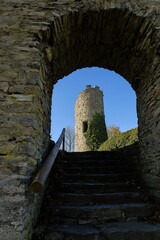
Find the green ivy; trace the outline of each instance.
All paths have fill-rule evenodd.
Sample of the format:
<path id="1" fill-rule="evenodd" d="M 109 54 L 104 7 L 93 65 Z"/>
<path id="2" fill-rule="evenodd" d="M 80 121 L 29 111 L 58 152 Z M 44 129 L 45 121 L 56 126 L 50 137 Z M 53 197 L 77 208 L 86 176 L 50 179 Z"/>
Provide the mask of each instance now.
<path id="1" fill-rule="evenodd" d="M 107 140 L 107 133 L 106 129 L 105 120 L 104 114 L 100 113 L 95 113 L 95 114 L 88 124 L 88 128 L 84 135 L 85 136 L 87 145 L 89 146 L 92 151 L 96 151 L 103 142 Z"/>
<path id="2" fill-rule="evenodd" d="M 120 148 L 125 148 L 123 147 L 129 146 L 133 144 L 138 141 L 138 129 L 136 128 L 134 129 L 132 129 L 128 131 L 120 133 L 118 136 L 113 137 L 110 139 L 109 139 L 100 145 L 99 150 L 100 151 L 105 151 L 116 150 Z"/>

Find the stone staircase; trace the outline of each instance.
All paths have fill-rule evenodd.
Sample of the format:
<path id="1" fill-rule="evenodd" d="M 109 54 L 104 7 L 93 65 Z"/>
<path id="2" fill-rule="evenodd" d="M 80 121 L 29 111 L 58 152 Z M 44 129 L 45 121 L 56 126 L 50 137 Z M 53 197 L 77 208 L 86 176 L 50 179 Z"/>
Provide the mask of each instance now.
<path id="1" fill-rule="evenodd" d="M 136 172 L 133 164 L 120 158 L 117 153 L 111 152 L 85 152 L 83 153 L 66 153 L 64 158 L 55 166 L 50 178 L 51 180 L 44 205 L 42 211 L 38 228 L 33 239 L 56 240 L 160 240 L 160 225 L 151 223 L 152 216 L 155 214 L 156 206 L 146 201 L 145 195 L 137 185 L 136 180 Z"/>

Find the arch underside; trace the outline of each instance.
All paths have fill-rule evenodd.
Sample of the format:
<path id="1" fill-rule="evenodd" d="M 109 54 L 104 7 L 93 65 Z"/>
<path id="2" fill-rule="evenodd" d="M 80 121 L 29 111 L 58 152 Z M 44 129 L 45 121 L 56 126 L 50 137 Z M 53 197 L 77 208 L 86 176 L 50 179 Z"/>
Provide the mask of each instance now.
<path id="1" fill-rule="evenodd" d="M 155 39 L 157 34 L 153 25 L 146 18 L 137 16 L 128 10 L 110 9 L 110 10 L 98 12 L 90 11 L 83 13 L 74 13 L 63 16 L 52 24 L 51 25 L 51 34 L 48 43 L 51 48 L 51 51 L 53 55 L 53 60 L 51 68 L 54 80 L 57 81 L 65 75 L 67 75 L 77 69 L 95 66 L 101 67 L 115 71 L 129 81 L 135 91 L 140 83 L 141 85 L 151 73 L 158 65 L 158 61 L 155 55 Z M 147 67 L 152 65 L 152 69 Z"/>

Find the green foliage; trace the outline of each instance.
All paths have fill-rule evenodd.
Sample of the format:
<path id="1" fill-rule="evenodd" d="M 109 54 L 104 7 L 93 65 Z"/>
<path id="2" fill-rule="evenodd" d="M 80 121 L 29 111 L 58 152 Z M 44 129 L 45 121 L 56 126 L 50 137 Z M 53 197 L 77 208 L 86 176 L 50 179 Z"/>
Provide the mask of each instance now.
<path id="1" fill-rule="evenodd" d="M 95 114 L 90 122 L 89 122 L 87 131 L 84 133 L 84 137 L 85 135 L 87 145 L 91 148 L 90 149 L 94 151 L 98 149 L 102 142 L 103 143 L 107 138 L 107 133 L 105 124 L 105 120 L 104 115 L 99 113 L 95 113 Z"/>
<path id="2" fill-rule="evenodd" d="M 128 131 L 120 133 L 118 136 L 115 136 L 109 139 L 100 145 L 99 150 L 100 151 L 107 151 L 114 150 L 125 147 L 126 146 L 132 145 L 133 144 L 138 141 L 138 132 L 137 128 L 133 129 L 132 129 Z"/>
<path id="3" fill-rule="evenodd" d="M 115 136 L 118 136 L 121 132 L 119 127 L 114 125 L 109 125 L 111 126 L 107 126 L 108 139 L 109 139 Z"/>

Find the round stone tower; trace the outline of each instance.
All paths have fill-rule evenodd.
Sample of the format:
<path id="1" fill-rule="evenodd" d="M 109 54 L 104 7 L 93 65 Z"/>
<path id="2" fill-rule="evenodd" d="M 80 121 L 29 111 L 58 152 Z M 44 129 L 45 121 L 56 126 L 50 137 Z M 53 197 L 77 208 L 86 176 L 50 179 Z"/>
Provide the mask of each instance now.
<path id="1" fill-rule="evenodd" d="M 103 92 L 97 86 L 93 87 L 90 86 L 92 85 L 87 85 L 85 90 L 81 92 L 77 99 L 75 106 L 75 151 L 80 152 L 87 151 L 91 151 L 90 147 L 86 144 L 85 131 L 86 133 L 90 122 L 93 118 L 93 116 L 97 113 L 103 114 L 104 117 Z"/>

